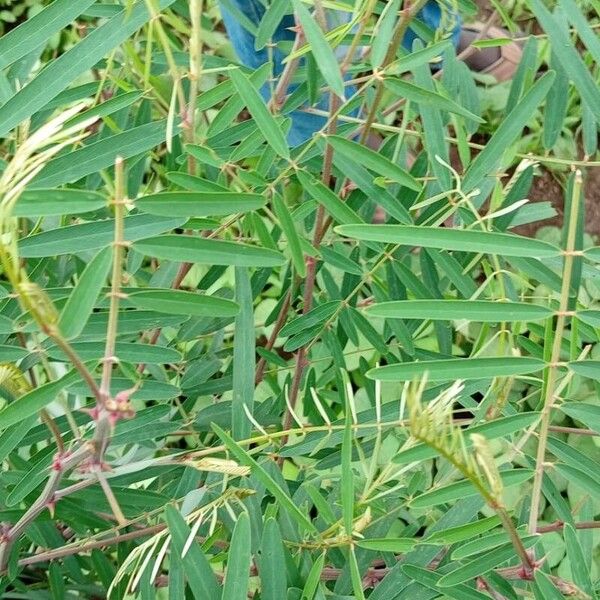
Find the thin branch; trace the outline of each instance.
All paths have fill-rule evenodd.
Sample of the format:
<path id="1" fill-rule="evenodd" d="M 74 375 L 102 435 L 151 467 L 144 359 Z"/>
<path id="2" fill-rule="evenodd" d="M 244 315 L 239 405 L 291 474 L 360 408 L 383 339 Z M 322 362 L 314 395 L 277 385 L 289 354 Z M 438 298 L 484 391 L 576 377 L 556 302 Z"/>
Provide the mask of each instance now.
<path id="1" fill-rule="evenodd" d="M 292 285 L 286 294 L 285 300 L 281 307 L 276 321 L 271 334 L 267 342 L 264 346 L 266 350 L 270 351 L 274 346 L 278 336 L 287 319 L 287 314 L 291 305 L 292 293 Z M 255 380 L 255 385 L 257 385 L 263 380 L 266 367 L 266 357 L 261 357 L 257 364 Z"/>
<path id="2" fill-rule="evenodd" d="M 553 523 L 543 526 L 538 526 L 535 533 L 546 533 L 551 532 L 558 531 L 562 530 L 565 525 L 565 521 L 558 520 Z M 575 529 L 596 529 L 600 528 L 600 521 L 588 521 L 586 522 L 579 522 L 574 525 Z"/>
<path id="3" fill-rule="evenodd" d="M 386 68 L 388 64 L 394 60 L 397 51 L 405 36 L 411 21 L 421 9 L 426 4 L 428 0 L 418 0 L 402 11 L 402 16 L 397 25 L 392 38 L 389 48 L 382 64 L 382 68 Z M 378 76 L 376 86 L 376 93 L 362 130 L 360 140 L 363 144 L 369 136 L 371 129 L 376 117 L 379 107 L 384 95 L 384 83 L 382 78 Z"/>
<path id="4" fill-rule="evenodd" d="M 115 353 L 118 324 L 118 313 L 121 294 L 121 287 L 124 240 L 124 213 L 125 191 L 124 163 L 122 157 L 117 157 L 115 163 L 115 197 L 112 203 L 115 211 L 114 222 L 113 261 L 109 312 L 101 384 L 100 388 L 102 400 L 101 406 L 104 406 L 110 397 L 111 380 L 113 365 L 117 360 Z"/>
<path id="5" fill-rule="evenodd" d="M 599 436 L 600 434 L 594 430 L 588 429 L 581 429 L 573 427 L 559 426 L 550 426 L 548 430 L 558 433 L 564 433 L 572 435 L 595 436 Z"/>
<path id="6" fill-rule="evenodd" d="M 274 111 L 278 111 L 284 104 L 288 89 L 294 74 L 298 67 L 301 58 L 295 58 L 289 60 L 285 65 L 283 71 L 280 76 L 270 103 L 270 108 Z M 301 26 L 297 22 L 295 29 L 296 34 L 291 53 L 292 55 L 301 48 L 305 41 L 304 33 Z"/>
<path id="7" fill-rule="evenodd" d="M 54 495 L 65 473 L 76 467 L 92 454 L 90 444 L 83 444 L 73 453 L 68 453 L 57 454 L 52 465 L 50 475 L 43 490 L 38 497 L 18 521 L 2 534 L 0 541 L 0 572 L 4 571 L 10 556 L 10 552 L 13 545 L 20 537 L 25 530 L 46 507 L 53 511 Z"/>
<path id="8" fill-rule="evenodd" d="M 194 143 L 196 136 L 196 106 L 198 93 L 198 89 L 202 71 L 202 46 L 203 48 L 201 19 L 204 7 L 204 0 L 190 0 L 190 10 L 191 32 L 189 47 L 190 63 L 189 79 L 190 83 L 189 98 L 185 118 L 185 130 L 187 133 L 186 138 L 189 143 Z M 196 175 L 197 166 L 195 158 L 190 153 L 188 156 L 188 173 L 191 175 Z"/>
<path id="9" fill-rule="evenodd" d="M 561 348 L 569 304 L 574 257 L 582 188 L 582 178 L 581 171 L 575 172 L 566 244 L 563 256 L 563 262 L 562 282 L 558 314 L 555 328 L 550 360 L 546 372 L 544 403 L 541 420 L 532 493 L 528 531 L 533 534 L 536 530 L 542 491 L 542 483 L 544 472 L 546 447 L 555 399 L 555 384 L 558 373 L 557 365 L 560 360 Z"/>

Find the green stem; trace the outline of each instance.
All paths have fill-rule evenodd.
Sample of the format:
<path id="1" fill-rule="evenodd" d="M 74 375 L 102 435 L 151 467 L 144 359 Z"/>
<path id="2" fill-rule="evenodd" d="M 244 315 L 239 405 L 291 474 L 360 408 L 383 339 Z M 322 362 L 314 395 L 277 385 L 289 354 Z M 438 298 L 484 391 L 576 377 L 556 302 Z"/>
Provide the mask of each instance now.
<path id="1" fill-rule="evenodd" d="M 110 297 L 110 303 L 101 383 L 102 405 L 110 398 L 110 389 L 112 374 L 112 368 L 117 359 L 115 353 L 118 324 L 118 314 L 121 291 L 122 267 L 124 243 L 124 213 L 125 191 L 124 163 L 122 157 L 117 157 L 115 163 L 115 197 L 113 202 L 115 223 L 114 228 L 113 255 L 113 262 Z"/>
<path id="2" fill-rule="evenodd" d="M 186 104 L 184 92 L 181 83 L 181 77 L 170 46 L 170 42 L 160 20 L 160 12 L 154 0 L 145 0 L 148 10 L 152 17 L 160 43 L 163 48 L 168 66 L 175 88 L 181 111 L 185 109 Z"/>
<path id="3" fill-rule="evenodd" d="M 547 376 L 545 384 L 544 404 L 542 413 L 537 452 L 528 529 L 531 534 L 536 532 L 541 499 L 542 485 L 545 463 L 545 455 L 554 404 L 556 398 L 555 385 L 558 373 L 558 364 L 560 359 L 561 345 L 566 324 L 569 305 L 571 283 L 580 206 L 581 200 L 582 180 L 581 171 L 576 171 L 574 181 L 571 202 L 566 247 L 563 254 L 564 258 L 559 308 L 554 335 L 550 361 L 547 367 Z"/>
<path id="4" fill-rule="evenodd" d="M 196 136 L 196 106 L 199 84 L 203 67 L 202 62 L 202 32 L 201 21 L 204 5 L 204 0 L 190 0 L 190 6 L 191 32 L 189 49 L 190 61 L 190 68 L 189 79 L 190 87 L 188 104 L 186 114 L 186 138 L 189 143 L 194 143 Z M 195 176 L 197 167 L 196 159 L 190 154 L 188 157 L 188 173 Z"/>

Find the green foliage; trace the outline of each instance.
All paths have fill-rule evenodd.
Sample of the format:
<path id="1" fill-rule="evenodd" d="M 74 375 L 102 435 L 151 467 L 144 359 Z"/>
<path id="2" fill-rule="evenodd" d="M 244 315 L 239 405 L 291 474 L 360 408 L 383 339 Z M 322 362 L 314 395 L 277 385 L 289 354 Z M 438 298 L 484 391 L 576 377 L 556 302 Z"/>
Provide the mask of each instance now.
<path id="1" fill-rule="evenodd" d="M 600 245 L 586 235 L 585 180 L 600 163 L 597 146 L 599 121 L 597 1 L 560 0 L 555 8 L 538 0 L 492 3 L 507 28 L 531 27 L 522 62 L 511 83 L 498 85 L 466 68 L 450 45 L 413 20 L 422 2 L 349 2 L 271 1 L 256 31 L 256 47 L 270 53 L 272 36 L 281 17 L 294 11 L 303 31 L 285 63 L 283 77 L 299 84 L 289 96 L 272 81 L 269 63 L 253 71 L 235 63 L 223 37 L 218 9 L 211 0 L 5 2 L 0 15 L 6 34 L 0 38 L 0 238 L 0 595 L 4 598 L 83 598 L 321 600 L 592 598 L 597 593 L 600 438 Z M 323 95 L 331 96 L 327 127 L 298 148 L 287 143 L 291 112 Z M 526 200 L 536 177 L 551 169 L 564 186 L 564 199 Z M 352 22 L 325 32 L 320 6 L 354 12 Z M 563 231 L 521 231 L 553 215 L 563 200 Z M 428 41 L 407 52 L 398 43 L 411 24 Z M 470 0 L 456 2 L 468 19 L 478 10 Z M 273 83 L 274 99 L 267 104 L 260 93 Z M 506 42 L 479 40 L 476 47 Z"/>

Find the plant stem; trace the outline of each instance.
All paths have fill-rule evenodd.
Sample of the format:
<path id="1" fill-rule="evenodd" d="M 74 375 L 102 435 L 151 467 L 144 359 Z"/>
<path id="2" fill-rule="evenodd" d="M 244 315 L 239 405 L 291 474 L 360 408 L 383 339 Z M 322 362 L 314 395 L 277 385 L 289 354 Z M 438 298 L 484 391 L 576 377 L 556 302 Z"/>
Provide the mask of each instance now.
<path id="1" fill-rule="evenodd" d="M 303 315 L 311 310 L 317 269 L 317 262 L 314 257 L 306 255 L 305 259 L 307 270 L 303 298 Z M 307 350 L 304 345 L 298 352 L 296 358 L 296 364 L 290 389 L 289 400 L 292 411 L 296 404 L 301 382 L 307 362 Z M 340 68 L 343 75 L 347 69 L 371 14 L 375 4 L 372 0 L 350 47 L 343 60 Z M 326 218 L 324 207 L 319 204 L 315 223 L 312 244 L 316 250 L 320 245 L 328 227 L 329 222 Z M 336 95 L 331 91 L 330 95 L 328 119 L 326 127 L 328 136 L 334 134 L 337 128 L 337 121 L 336 116 L 340 108 L 340 102 Z M 326 142 L 322 171 L 322 181 L 328 188 L 330 185 L 333 160 L 333 147 Z M 290 410 L 286 410 L 283 423 L 284 429 L 290 429 L 293 417 Z M 283 438 L 284 444 L 287 438 Z"/>
<path id="2" fill-rule="evenodd" d="M 567 318 L 567 313 L 569 306 L 570 291 L 580 206 L 582 185 L 582 176 L 580 171 L 575 172 L 570 210 L 566 247 L 563 254 L 564 258 L 561 289 L 559 307 L 551 354 L 550 362 L 547 366 L 547 376 L 538 443 L 528 529 L 530 533 L 536 533 L 538 516 L 540 507 L 545 456 L 549 431 L 555 399 L 555 387 L 561 351 L 561 345 Z"/>
<path id="3" fill-rule="evenodd" d="M 279 314 L 275 323 L 273 330 L 269 339 L 265 345 L 265 349 L 271 351 L 277 339 L 279 333 L 285 323 L 291 303 L 292 295 L 292 286 L 291 286 L 287 293 L 283 304 L 280 308 Z M 257 364 L 255 380 L 255 385 L 258 385 L 263 380 L 266 367 L 266 359 L 262 356 Z"/>
<path id="4" fill-rule="evenodd" d="M 509 537 L 526 573 L 531 572 L 535 567 L 535 566 L 525 548 L 512 520 L 505 509 L 503 507 L 493 506 L 497 514 L 501 521 L 503 526 Z"/>
<path id="5" fill-rule="evenodd" d="M 169 39 L 162 25 L 161 20 L 160 12 L 154 0 L 145 0 L 148 10 L 152 17 L 161 46 L 162 45 L 165 56 L 174 85 L 176 89 L 177 96 L 181 111 L 185 111 L 186 102 L 184 92 L 182 87 L 180 74 L 172 52 Z"/>
<path id="6" fill-rule="evenodd" d="M 58 332 L 51 332 L 47 330 L 45 331 L 65 354 L 70 361 L 80 374 L 94 396 L 97 402 L 102 403 L 102 396 L 101 391 L 91 373 L 79 356 L 73 349 L 69 342 L 62 337 Z"/>
<path id="7" fill-rule="evenodd" d="M 10 551 L 14 543 L 21 535 L 24 531 L 46 507 L 51 508 L 54 499 L 54 495 L 65 473 L 78 465 L 91 454 L 91 448 L 87 443 L 79 447 L 76 451 L 70 454 L 59 454 L 53 467 L 50 475 L 43 490 L 38 497 L 21 518 L 5 533 L 4 533 L 0 542 L 0 573 L 4 570 L 10 555 Z"/>
<path id="8" fill-rule="evenodd" d="M 115 211 L 114 239 L 113 244 L 113 261 L 109 312 L 101 384 L 102 406 L 106 403 L 110 396 L 111 381 L 113 364 L 118 360 L 115 354 L 118 320 L 119 302 L 121 293 L 122 266 L 124 243 L 124 215 L 125 193 L 124 163 L 122 157 L 117 157 L 115 164 L 115 197 L 112 203 Z"/>
<path id="9" fill-rule="evenodd" d="M 274 111 L 278 111 L 284 103 L 287 93 L 288 88 L 291 82 L 293 76 L 298 67 L 300 60 L 299 58 L 294 58 L 287 62 L 280 76 L 274 93 L 270 102 L 270 108 Z M 298 25 L 296 25 L 296 34 L 291 53 L 292 54 L 299 50 L 306 40 L 302 28 Z"/>
<path id="10" fill-rule="evenodd" d="M 96 477 L 103 491 L 115 518 L 118 524 L 121 526 L 125 525 L 127 521 L 113 492 L 103 472 L 99 469 L 96 473 Z"/>
<path id="11" fill-rule="evenodd" d="M 416 2 L 403 10 L 401 19 L 399 21 L 394 32 L 390 45 L 383 61 L 382 66 L 384 68 L 394 60 L 398 48 L 402 42 L 411 21 L 428 0 L 416 0 Z M 372 126 L 375 120 L 378 109 L 384 94 L 384 83 L 382 78 L 378 78 L 376 85 L 376 94 L 365 122 L 361 133 L 360 142 L 364 143 L 368 137 Z"/>
<path id="12" fill-rule="evenodd" d="M 204 5 L 204 0 L 190 0 L 190 5 L 191 34 L 189 47 L 190 63 L 189 83 L 190 83 L 189 97 L 186 114 L 186 136 L 188 143 L 194 143 L 196 135 L 196 105 L 198 92 L 198 88 L 202 71 L 202 32 L 201 21 Z M 188 156 L 188 171 L 190 175 L 196 175 L 197 167 L 196 159 L 190 154 Z"/>
<path id="13" fill-rule="evenodd" d="M 79 554 L 90 550 L 97 549 L 146 536 L 153 535 L 162 531 L 166 528 L 166 524 L 160 524 L 152 526 L 103 539 L 74 546 L 54 549 L 19 560 L 19 566 L 26 566 L 61 558 L 75 554 Z"/>

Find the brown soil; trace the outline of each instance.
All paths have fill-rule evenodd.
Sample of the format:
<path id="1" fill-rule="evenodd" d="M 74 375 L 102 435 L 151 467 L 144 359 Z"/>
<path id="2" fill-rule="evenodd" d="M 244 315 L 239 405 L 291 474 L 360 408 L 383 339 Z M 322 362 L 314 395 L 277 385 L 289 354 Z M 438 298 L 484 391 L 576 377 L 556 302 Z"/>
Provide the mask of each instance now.
<path id="1" fill-rule="evenodd" d="M 541 201 L 550 201 L 558 213 L 554 218 L 520 227 L 516 231 L 523 235 L 533 236 L 543 226 L 554 226 L 561 227 L 563 222 L 564 190 L 558 179 L 549 171 L 542 167 L 540 175 L 535 178 L 529 196 L 530 202 Z M 585 209 L 585 229 L 587 233 L 600 236 L 600 167 L 586 169 L 584 173 Z M 484 21 L 491 16 L 494 10 L 489 0 L 474 0 L 479 8 L 478 19 Z"/>
<path id="2" fill-rule="evenodd" d="M 564 191 L 562 186 L 550 172 L 544 170 L 541 175 L 535 178 L 528 198 L 533 202 L 538 201 L 551 201 L 558 214 L 554 218 L 518 228 L 518 232 L 525 235 L 532 235 L 542 226 L 554 226 L 561 227 L 563 223 Z M 585 232 L 594 235 L 600 235 L 600 168 L 589 168 L 585 174 L 584 188 L 585 204 Z"/>
<path id="3" fill-rule="evenodd" d="M 589 233 L 600 236 L 600 168 L 596 167 L 587 169 L 585 185 L 586 231 Z"/>

